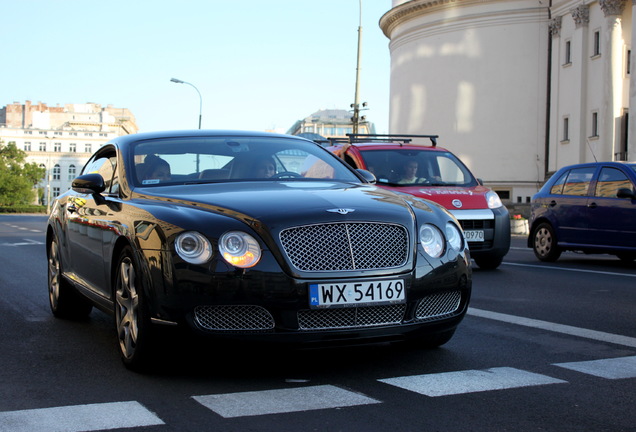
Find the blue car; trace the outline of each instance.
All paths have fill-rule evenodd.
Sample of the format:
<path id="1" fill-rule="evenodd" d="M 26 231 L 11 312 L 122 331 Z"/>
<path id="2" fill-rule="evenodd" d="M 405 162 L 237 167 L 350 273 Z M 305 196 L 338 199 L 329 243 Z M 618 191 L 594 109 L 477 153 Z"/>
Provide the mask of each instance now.
<path id="1" fill-rule="evenodd" d="M 636 163 L 620 162 L 598 162 L 566 166 L 557 171 L 533 198 L 528 247 L 532 247 L 537 258 L 542 261 L 552 262 L 557 260 L 563 251 L 567 250 L 588 253 L 603 253 L 615 255 L 622 260 L 630 262 L 636 259 Z"/>

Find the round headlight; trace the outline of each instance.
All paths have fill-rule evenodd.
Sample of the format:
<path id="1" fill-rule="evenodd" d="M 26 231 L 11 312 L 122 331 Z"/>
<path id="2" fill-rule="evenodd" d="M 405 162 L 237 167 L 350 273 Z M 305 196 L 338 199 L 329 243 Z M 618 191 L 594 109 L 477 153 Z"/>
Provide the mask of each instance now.
<path id="1" fill-rule="evenodd" d="M 210 243 L 205 236 L 197 232 L 191 231 L 179 234 L 175 241 L 175 250 L 180 257 L 187 262 L 194 264 L 202 264 L 208 261 L 213 255 L 213 251 Z"/>
<path id="2" fill-rule="evenodd" d="M 461 232 L 455 224 L 448 222 L 445 228 L 446 233 L 447 241 L 451 248 L 456 249 L 454 250 L 460 251 L 462 247 L 462 242 L 463 244 Z"/>
<path id="3" fill-rule="evenodd" d="M 432 257 L 437 258 L 441 256 L 444 250 L 444 240 L 441 232 L 435 227 L 431 225 L 423 225 L 419 230 L 419 240 L 421 245 L 427 254 Z"/>
<path id="4" fill-rule="evenodd" d="M 242 268 L 248 268 L 257 264 L 261 256 L 261 250 L 257 240 L 249 234 L 239 231 L 233 231 L 223 234 L 219 240 L 219 249 L 224 259 L 229 263 L 234 266 Z"/>

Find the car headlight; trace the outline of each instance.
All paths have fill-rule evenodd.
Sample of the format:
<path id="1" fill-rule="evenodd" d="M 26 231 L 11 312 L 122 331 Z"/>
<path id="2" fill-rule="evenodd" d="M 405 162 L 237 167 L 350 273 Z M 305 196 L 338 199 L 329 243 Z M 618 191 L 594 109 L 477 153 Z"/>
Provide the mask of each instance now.
<path id="1" fill-rule="evenodd" d="M 438 229 L 432 225 L 427 224 L 420 227 L 419 232 L 419 240 L 421 245 L 427 254 L 432 257 L 437 258 L 441 256 L 444 251 L 444 241 L 443 236 L 439 229 Z"/>
<path id="2" fill-rule="evenodd" d="M 219 248 L 222 256 L 227 262 L 234 266 L 242 268 L 248 268 L 257 264 L 261 256 L 261 249 L 256 239 L 249 234 L 239 231 L 231 231 L 222 235 L 219 241 Z"/>
<path id="3" fill-rule="evenodd" d="M 449 222 L 446 225 L 445 229 L 446 233 L 447 241 L 451 248 L 456 249 L 454 250 L 461 251 L 463 242 L 462 235 L 458 227 L 454 224 Z"/>
<path id="4" fill-rule="evenodd" d="M 198 232 L 188 231 L 178 235 L 175 241 L 175 249 L 178 255 L 185 261 L 194 264 L 202 264 L 208 261 L 213 255 L 213 250 L 210 243 L 207 238 Z"/>
<path id="5" fill-rule="evenodd" d="M 486 197 L 488 208 L 493 209 L 498 208 L 503 206 L 503 204 L 498 194 L 492 190 L 487 192 L 485 197 Z"/>

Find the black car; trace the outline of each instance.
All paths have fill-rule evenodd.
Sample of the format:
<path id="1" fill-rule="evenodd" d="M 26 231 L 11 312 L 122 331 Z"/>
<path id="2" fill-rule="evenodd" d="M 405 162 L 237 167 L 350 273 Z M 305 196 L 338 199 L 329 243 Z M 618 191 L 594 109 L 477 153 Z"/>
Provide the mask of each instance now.
<path id="1" fill-rule="evenodd" d="M 597 162 L 567 166 L 557 171 L 533 198 L 528 245 L 532 247 L 537 258 L 542 261 L 556 261 L 563 251 L 569 250 L 587 253 L 604 253 L 613 254 L 625 261 L 633 261 L 636 257 L 636 163 L 610 162 Z"/>
<path id="2" fill-rule="evenodd" d="M 183 131 L 129 135 L 113 139 L 94 154 L 72 184 L 72 189 L 57 198 L 50 214 L 46 239 L 49 269 L 48 285 L 51 310 L 56 317 L 85 318 L 94 306 L 113 315 L 123 363 L 132 368 L 142 367 L 151 356 L 155 333 L 162 326 L 179 326 L 214 337 L 307 345 L 346 341 L 411 340 L 430 347 L 447 343 L 465 314 L 471 293 L 470 259 L 465 239 L 456 219 L 436 203 L 374 187 L 371 173 L 354 170 L 331 153 L 310 140 L 286 135 L 228 131 Z"/>

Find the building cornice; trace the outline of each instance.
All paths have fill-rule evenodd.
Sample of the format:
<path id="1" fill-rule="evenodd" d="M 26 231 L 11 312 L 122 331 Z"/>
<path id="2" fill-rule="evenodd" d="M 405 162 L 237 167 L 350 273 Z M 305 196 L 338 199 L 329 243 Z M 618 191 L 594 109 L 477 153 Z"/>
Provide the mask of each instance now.
<path id="1" fill-rule="evenodd" d="M 428 13 L 445 9 L 458 4 L 461 0 L 411 0 L 396 7 L 387 12 L 380 18 L 379 25 L 386 37 L 391 38 L 391 34 L 394 28 L 407 20 L 424 13 Z M 462 5 L 467 5 L 473 3 L 483 3 L 483 1 L 475 0 L 465 0 L 461 1 Z"/>

